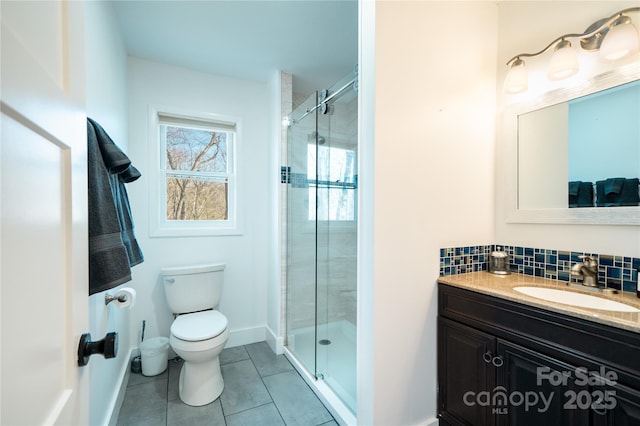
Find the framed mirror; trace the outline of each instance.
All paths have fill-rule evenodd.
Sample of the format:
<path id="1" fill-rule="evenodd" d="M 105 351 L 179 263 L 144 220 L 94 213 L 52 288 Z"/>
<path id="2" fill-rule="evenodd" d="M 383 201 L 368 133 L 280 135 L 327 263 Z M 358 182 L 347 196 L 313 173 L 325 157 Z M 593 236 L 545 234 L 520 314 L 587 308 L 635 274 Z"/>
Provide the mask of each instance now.
<path id="1" fill-rule="evenodd" d="M 537 100 L 513 105 L 506 109 L 503 118 L 504 158 L 508 181 L 506 185 L 507 223 L 532 223 L 640 225 L 640 208 L 637 204 L 638 193 L 637 180 L 640 176 L 640 66 L 635 63 L 597 76 L 579 87 L 548 92 Z M 635 196 L 615 200 L 612 185 L 628 184 L 626 195 L 635 184 Z M 582 190 L 580 203 L 576 202 L 577 187 Z M 605 185 L 612 197 L 606 202 Z"/>

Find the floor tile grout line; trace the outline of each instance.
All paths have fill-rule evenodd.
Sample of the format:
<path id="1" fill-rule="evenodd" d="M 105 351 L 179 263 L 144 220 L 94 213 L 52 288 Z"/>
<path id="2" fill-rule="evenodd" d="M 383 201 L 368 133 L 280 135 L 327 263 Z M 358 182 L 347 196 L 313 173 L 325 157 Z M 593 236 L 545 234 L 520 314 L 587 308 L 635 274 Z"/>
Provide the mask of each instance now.
<path id="1" fill-rule="evenodd" d="M 258 375 L 269 396 L 284 425 L 286 426 L 287 424 L 278 406 L 265 382 L 263 377 L 260 373 L 252 359 L 252 362 L 258 373 Z"/>
<path id="2" fill-rule="evenodd" d="M 130 379 L 127 381 L 127 385 L 126 388 L 134 387 L 138 386 L 143 385 L 157 381 L 163 380 L 164 379 L 160 377 L 164 374 L 160 373 L 162 374 L 156 376 L 152 376 L 155 378 L 139 382 L 141 383 L 129 384 Z M 139 374 L 137 373 L 132 373 L 135 374 Z M 150 377 L 148 376 L 143 376 L 146 377 Z"/>
<path id="3" fill-rule="evenodd" d="M 266 406 L 270 404 L 276 405 L 274 401 L 272 400 L 269 402 L 267 402 L 253 407 L 247 408 L 244 409 L 237 412 L 234 412 L 227 415 L 224 415 L 225 419 L 225 424 L 226 422 L 226 418 L 227 416 L 231 416 L 253 410 L 254 409 Z M 224 414 L 224 409 L 223 412 Z"/>
<path id="4" fill-rule="evenodd" d="M 168 364 L 167 366 L 167 380 L 165 392 L 165 426 L 168 426 L 169 408 L 169 402 L 168 398 L 169 390 L 169 381 L 170 383 L 169 375 L 170 371 L 169 370 L 170 366 Z"/>
<path id="5" fill-rule="evenodd" d="M 224 387 L 223 390 L 216 400 L 220 401 L 219 402 L 220 408 L 221 414 L 222 412 L 222 417 L 224 424 L 224 426 L 227 426 L 227 421 L 224 408 L 222 402 L 222 394 L 224 391 Z M 222 376 L 222 372 L 220 369 L 220 373 Z M 224 382 L 224 378 L 223 376 L 223 380 Z"/>
<path id="6" fill-rule="evenodd" d="M 337 422 L 331 412 L 320 399 L 315 393 L 311 387 L 302 376 L 301 372 L 300 372 L 291 364 L 293 368 L 293 370 L 297 375 L 300 379 L 312 393 L 329 414 L 331 416 L 331 420 L 328 421 L 321 424 L 317 426 L 320 426 L 331 421 Z M 319 379 L 315 378 L 316 382 Z"/>
<path id="7" fill-rule="evenodd" d="M 269 390 L 264 381 L 264 378 L 268 377 L 272 377 L 279 374 L 294 372 L 297 376 L 305 385 L 308 389 L 320 403 L 329 414 L 332 419 L 317 426 L 320 426 L 331 421 L 335 422 L 335 418 L 324 404 L 315 394 L 308 383 L 304 379 L 301 374 L 289 360 L 285 356 L 284 358 L 292 368 L 290 370 L 282 371 L 276 373 L 264 375 L 260 374 L 260 371 L 256 368 L 261 379 L 280 416 L 285 424 L 286 426 L 286 422 L 283 417 L 280 411 Z M 253 363 L 253 358 L 251 358 L 252 362 L 255 368 L 255 363 Z M 249 354 L 250 358 L 251 356 L 250 352 Z"/>
<path id="8" fill-rule="evenodd" d="M 220 364 L 221 367 L 224 366 L 236 364 L 244 361 L 251 360 L 249 359 L 239 359 L 241 360 L 231 361 L 233 362 L 228 362 L 224 364 Z"/>

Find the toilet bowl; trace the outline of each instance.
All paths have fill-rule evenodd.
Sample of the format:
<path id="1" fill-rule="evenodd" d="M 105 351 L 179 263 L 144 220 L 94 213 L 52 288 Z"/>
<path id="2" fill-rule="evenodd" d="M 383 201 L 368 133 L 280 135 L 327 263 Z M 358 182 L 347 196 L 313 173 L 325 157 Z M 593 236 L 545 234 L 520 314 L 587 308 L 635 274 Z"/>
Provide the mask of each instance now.
<path id="1" fill-rule="evenodd" d="M 216 310 L 221 296 L 223 264 L 215 264 L 176 268 L 164 268 L 162 272 L 167 301 L 171 309 L 177 316 L 171 326 L 169 344 L 178 356 L 184 360 L 179 379 L 179 397 L 186 405 L 199 406 L 209 404 L 219 397 L 225 387 L 219 364 L 219 355 L 227 342 L 229 334 L 227 318 L 223 314 Z"/>

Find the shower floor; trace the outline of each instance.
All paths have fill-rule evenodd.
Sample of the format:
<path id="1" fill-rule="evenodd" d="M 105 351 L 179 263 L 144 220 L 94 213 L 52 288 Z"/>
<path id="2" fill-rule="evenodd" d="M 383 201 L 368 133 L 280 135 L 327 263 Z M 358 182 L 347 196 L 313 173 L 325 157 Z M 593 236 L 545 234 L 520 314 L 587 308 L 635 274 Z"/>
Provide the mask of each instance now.
<path id="1" fill-rule="evenodd" d="M 314 366 L 314 352 L 317 345 L 317 377 L 323 380 L 355 415 L 356 409 L 356 326 L 345 320 L 334 322 L 318 325 L 317 338 L 319 344 L 315 345 L 315 337 L 314 327 L 306 327 L 292 331 L 288 336 L 288 348 L 305 367 L 313 374 Z"/>

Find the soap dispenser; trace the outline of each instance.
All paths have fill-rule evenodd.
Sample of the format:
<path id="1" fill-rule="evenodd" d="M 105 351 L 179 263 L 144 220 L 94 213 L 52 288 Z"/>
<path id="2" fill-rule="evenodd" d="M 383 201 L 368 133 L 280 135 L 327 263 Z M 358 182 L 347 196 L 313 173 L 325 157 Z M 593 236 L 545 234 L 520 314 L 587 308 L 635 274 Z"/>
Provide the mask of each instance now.
<path id="1" fill-rule="evenodd" d="M 495 274 L 501 275 L 505 275 L 510 274 L 509 260 L 509 256 L 506 252 L 501 250 L 501 247 L 496 247 L 496 250 L 490 253 L 489 262 L 489 272 Z"/>

